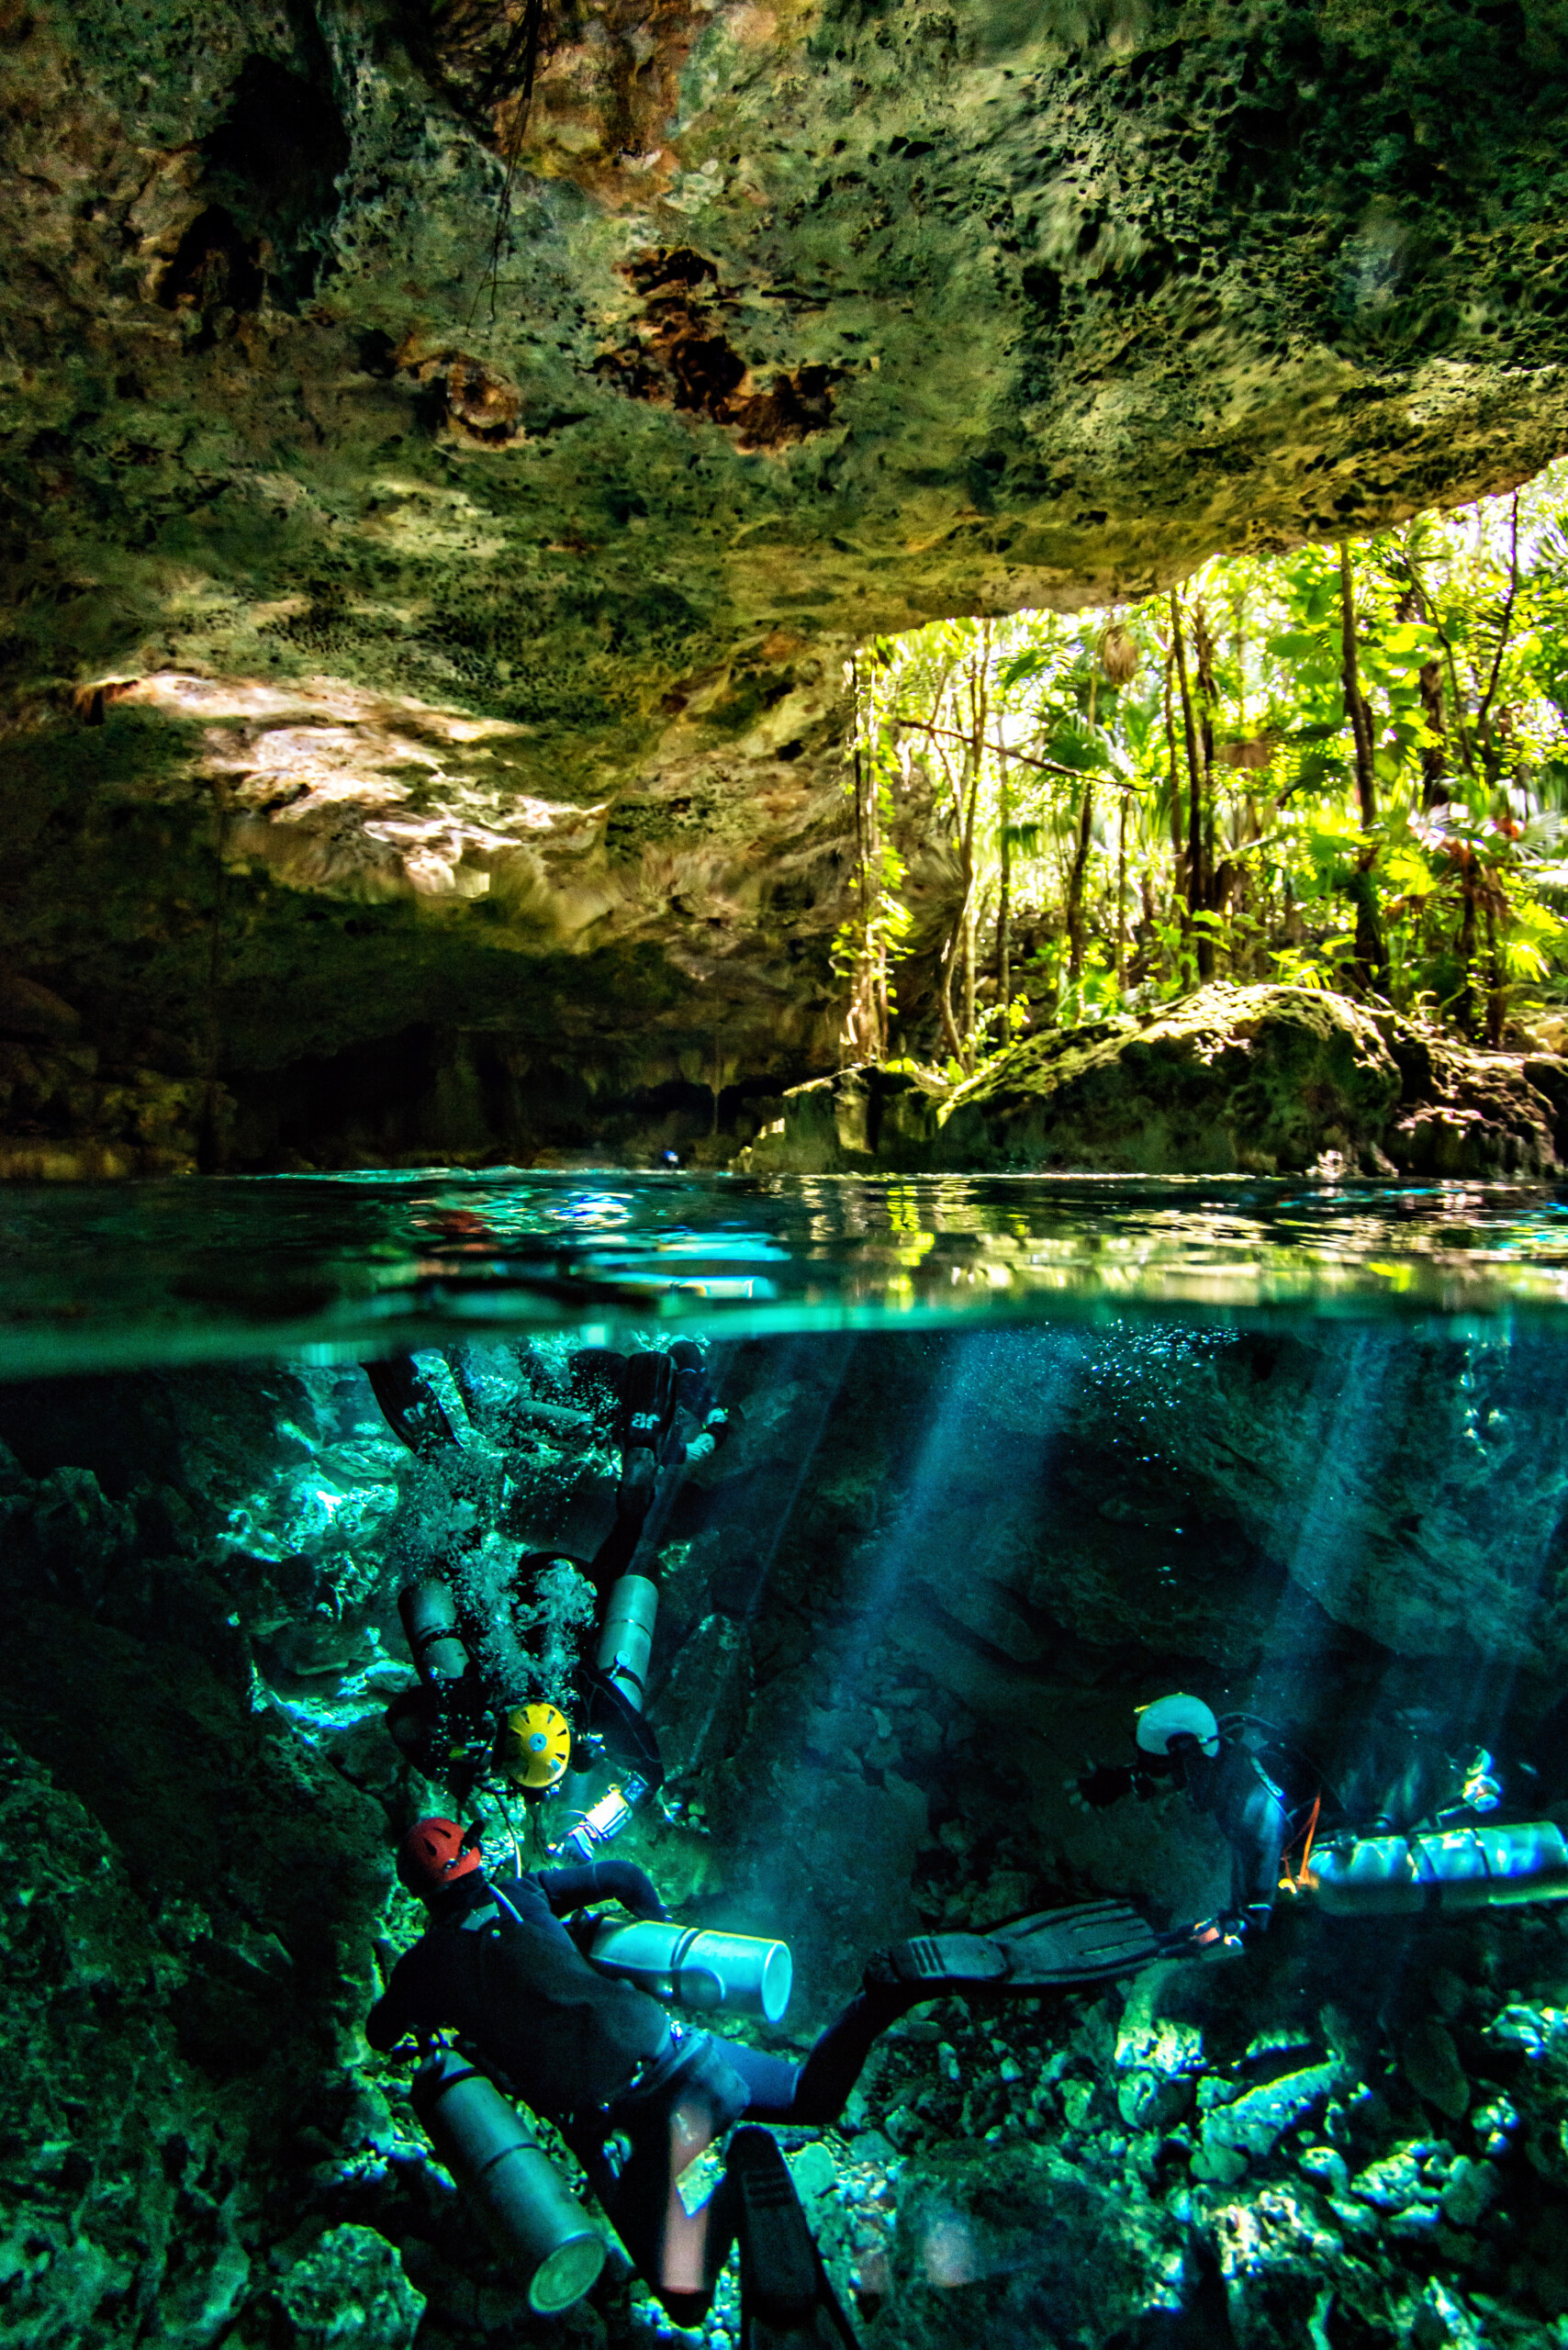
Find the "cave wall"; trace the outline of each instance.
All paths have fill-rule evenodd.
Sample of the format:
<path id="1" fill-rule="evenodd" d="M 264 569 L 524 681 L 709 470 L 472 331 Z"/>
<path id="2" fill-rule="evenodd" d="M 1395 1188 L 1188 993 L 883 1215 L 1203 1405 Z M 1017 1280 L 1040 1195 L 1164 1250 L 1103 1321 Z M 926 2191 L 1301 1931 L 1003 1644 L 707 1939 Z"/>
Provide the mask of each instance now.
<path id="1" fill-rule="evenodd" d="M 527 121 L 503 72 L 507 10 L 195 0 L 180 8 L 40 3 L 3 19 L 11 229 L 0 257 L 0 472 L 6 498 L 2 900 L 8 957 L 77 1016 L 70 1039 L 6 1034 L 4 1126 L 55 1172 L 46 1145 L 92 1142 L 107 1170 L 282 1149 L 293 1069 L 433 1029 L 459 1079 L 470 1033 L 536 1065 L 553 1052 L 616 1100 L 722 1063 L 724 1084 L 829 1064 L 838 1024 L 829 953 L 849 870 L 839 759 L 846 651 L 875 629 L 1144 592 L 1220 547 L 1277 547 L 1506 486 L 1563 445 L 1562 27 L 1550 7 L 1239 6 L 841 1 L 552 8 Z"/>

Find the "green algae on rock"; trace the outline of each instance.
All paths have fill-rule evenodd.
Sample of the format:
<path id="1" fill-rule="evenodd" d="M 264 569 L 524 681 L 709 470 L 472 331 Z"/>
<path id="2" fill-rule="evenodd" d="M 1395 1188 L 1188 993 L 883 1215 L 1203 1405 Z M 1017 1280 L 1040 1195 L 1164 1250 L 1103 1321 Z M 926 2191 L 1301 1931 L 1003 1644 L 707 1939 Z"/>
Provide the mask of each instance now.
<path id="1" fill-rule="evenodd" d="M 1433 1035 L 1403 1018 L 1322 990 L 1215 983 L 1153 1014 L 1124 1014 L 1086 1027 L 1045 1031 L 998 1055 L 953 1089 L 898 1069 L 854 1069 L 789 1092 L 782 1119 L 744 1153 L 739 1164 L 756 1171 L 924 1170 L 1285 1174 L 1548 1176 L 1557 1171 L 1558 1102 L 1568 1103 L 1568 1065 L 1548 1058 L 1484 1053 Z"/>

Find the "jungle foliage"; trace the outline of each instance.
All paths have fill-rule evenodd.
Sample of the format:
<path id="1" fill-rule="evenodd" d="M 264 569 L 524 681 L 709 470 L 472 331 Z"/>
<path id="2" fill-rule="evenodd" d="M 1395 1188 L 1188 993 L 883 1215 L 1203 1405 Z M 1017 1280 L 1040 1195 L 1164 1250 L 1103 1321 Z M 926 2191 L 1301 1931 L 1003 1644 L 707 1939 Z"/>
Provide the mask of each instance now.
<path id="1" fill-rule="evenodd" d="M 862 647 L 853 666 L 856 719 L 849 751 L 857 833 L 857 911 L 838 937 L 839 968 L 852 992 L 846 1044 L 859 1058 L 937 1047 L 962 1071 L 1032 1023 L 1077 1023 L 1170 998 L 1212 977 L 1337 988 L 1428 1017 L 1495 1046 L 1568 1001 L 1568 460 L 1516 494 L 1362 539 L 1270 558 L 1216 557 L 1176 590 L 1110 610 L 944 622 Z"/>

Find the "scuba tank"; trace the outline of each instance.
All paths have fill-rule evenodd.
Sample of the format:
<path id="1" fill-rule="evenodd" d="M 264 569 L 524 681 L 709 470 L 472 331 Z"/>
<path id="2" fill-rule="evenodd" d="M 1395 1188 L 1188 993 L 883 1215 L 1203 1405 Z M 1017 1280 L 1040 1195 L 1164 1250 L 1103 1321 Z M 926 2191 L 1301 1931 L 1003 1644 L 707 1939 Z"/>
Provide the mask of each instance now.
<path id="1" fill-rule="evenodd" d="M 471 1672 L 471 1662 L 459 1632 L 456 1603 L 447 1584 L 437 1577 L 409 1586 L 398 1595 L 398 1611 L 420 1680 L 441 1700 L 454 1698 L 459 1684 Z"/>
<path id="2" fill-rule="evenodd" d="M 609 1593 L 596 1661 L 597 1669 L 637 1712 L 643 1710 L 658 1598 L 657 1584 L 645 1576 L 629 1573 L 618 1578 Z"/>
<path id="3" fill-rule="evenodd" d="M 558 2314 L 579 2301 L 597 2281 L 607 2257 L 607 2244 L 570 2193 L 515 2109 L 484 2074 L 447 2047 L 440 2046 L 421 2064 L 412 2087 L 412 2105 L 438 2156 L 478 2207 L 497 2251 L 522 2279 L 532 2309 L 543 2315 Z"/>
<path id="4" fill-rule="evenodd" d="M 1337 1842 L 1317 1850 L 1305 1882 L 1317 1907 L 1330 1916 L 1399 1916 L 1568 1899 L 1568 1843 L 1559 1827 L 1548 1821 L 1481 1826 L 1473 1824 Z"/>
<path id="5" fill-rule="evenodd" d="M 787 2010 L 792 1986 L 792 1958 L 786 1943 L 654 1919 L 600 1925 L 587 1953 L 592 1963 L 605 1973 L 630 1980 L 653 1996 L 704 2010 L 722 2009 L 777 2024 Z"/>

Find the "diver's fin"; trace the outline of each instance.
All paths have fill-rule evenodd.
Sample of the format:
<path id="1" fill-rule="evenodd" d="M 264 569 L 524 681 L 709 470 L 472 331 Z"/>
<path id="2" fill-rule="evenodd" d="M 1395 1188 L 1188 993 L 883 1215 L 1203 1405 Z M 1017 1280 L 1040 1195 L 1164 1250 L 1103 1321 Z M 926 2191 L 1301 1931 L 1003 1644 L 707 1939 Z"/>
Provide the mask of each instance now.
<path id="1" fill-rule="evenodd" d="M 769 2132 L 753 2124 L 734 2132 L 725 2161 L 726 2186 L 735 2198 L 735 2222 L 740 2249 L 742 2298 L 741 2350 L 858 2350 L 857 2341 L 828 2279 L 782 2152 Z"/>
<path id="2" fill-rule="evenodd" d="M 1110 1979 L 1144 1968 L 1161 1955 L 1161 1942 L 1145 1919 L 1128 1905 L 1114 1900 L 1035 1914 L 992 1929 L 989 1938 L 1002 1948 L 1009 1964 L 1008 1987 L 1064 1986 Z"/>
<path id="3" fill-rule="evenodd" d="M 1110 1979 L 1140 1969 L 1162 1954 L 1159 1942 L 1145 1919 L 1126 1904 L 1109 1901 L 1034 1914 L 980 1935 L 953 1932 L 918 1936 L 895 1947 L 890 1954 L 896 1978 L 905 1985 L 929 1986 L 929 1996 L 969 1988 L 1027 1991 Z"/>
<path id="4" fill-rule="evenodd" d="M 903 1985 L 930 1986 L 929 1996 L 935 1998 L 945 1990 L 1003 1983 L 1010 1971 L 1005 1954 L 991 1937 L 960 1932 L 945 1932 L 921 1935 L 896 1945 L 888 1953 L 896 1979 Z"/>

